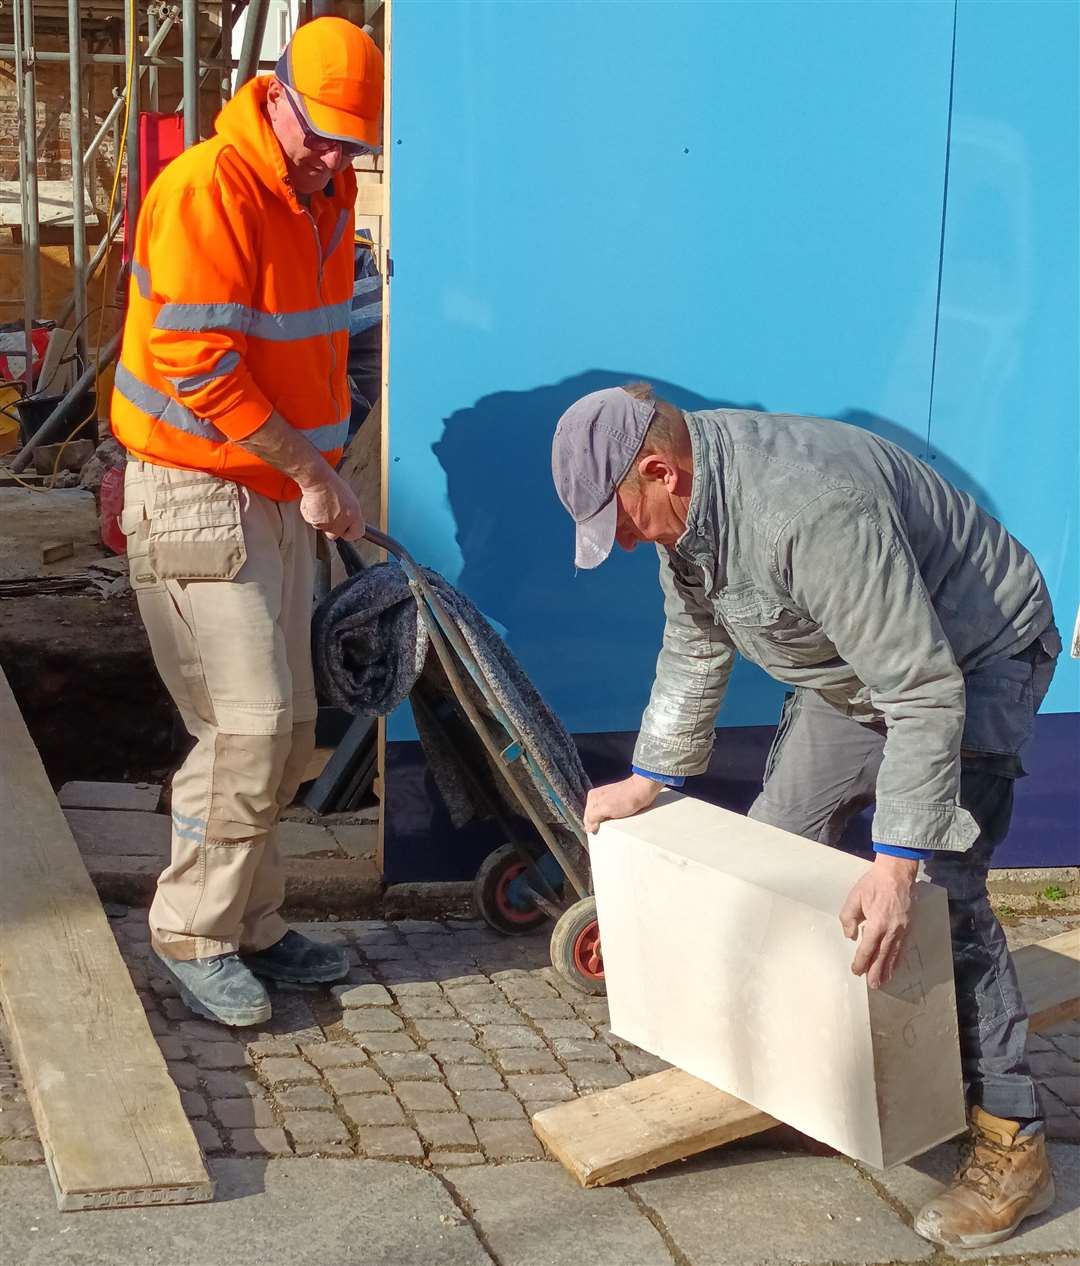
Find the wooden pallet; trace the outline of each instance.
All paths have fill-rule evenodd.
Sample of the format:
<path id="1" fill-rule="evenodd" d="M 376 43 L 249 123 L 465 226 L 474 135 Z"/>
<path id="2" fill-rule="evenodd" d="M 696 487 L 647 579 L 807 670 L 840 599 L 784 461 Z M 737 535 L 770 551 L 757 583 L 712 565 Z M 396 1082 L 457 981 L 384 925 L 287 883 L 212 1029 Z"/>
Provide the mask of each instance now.
<path id="1" fill-rule="evenodd" d="M 541 1111 L 531 1119 L 535 1133 L 548 1150 L 585 1187 L 603 1186 L 642 1174 L 664 1165 L 766 1130 L 779 1123 L 766 1114 L 679 1069 L 670 1069 L 626 1084 Z M 1032 1032 L 1080 1016 L 1080 927 L 1017 951 L 1014 956 Z"/>
<path id="2" fill-rule="evenodd" d="M 0 770 L 0 820 L 3 824 L 3 848 L 0 852 L 0 999 L 14 1056 L 32 1108 L 60 1210 L 208 1201 L 214 1188 L 197 1143 L 103 911 L 4 674 L 0 670 L 0 731 L 4 736 Z"/>

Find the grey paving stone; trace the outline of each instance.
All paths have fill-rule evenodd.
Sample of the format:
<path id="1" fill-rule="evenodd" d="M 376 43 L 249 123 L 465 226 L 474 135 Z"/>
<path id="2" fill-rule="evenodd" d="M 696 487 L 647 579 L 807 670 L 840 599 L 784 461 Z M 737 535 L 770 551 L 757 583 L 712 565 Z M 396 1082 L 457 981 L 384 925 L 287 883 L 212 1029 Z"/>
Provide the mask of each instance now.
<path id="1" fill-rule="evenodd" d="M 397 999 L 397 1007 L 402 1016 L 414 1019 L 454 1019 L 458 1015 L 452 1005 L 442 996 L 416 995 L 417 996 L 406 995 Z"/>
<path id="2" fill-rule="evenodd" d="M 528 1049 L 544 1049 L 543 1039 L 528 1026 L 519 1025 L 490 1025 L 482 1028 L 480 1036 L 482 1044 L 491 1050 Z"/>
<path id="3" fill-rule="evenodd" d="M 671 1266 L 672 1259 L 659 1233 L 622 1190 L 610 1188 L 583 1191 L 553 1162 L 542 1162 L 467 1169 L 453 1176 L 453 1185 L 472 1209 L 476 1223 L 502 1266 L 548 1266 L 552 1263 L 588 1261 L 593 1266 Z M 712 1254 L 696 1266 L 715 1266 L 729 1259 Z"/>
<path id="4" fill-rule="evenodd" d="M 554 1038 L 551 1042 L 551 1046 L 556 1055 L 564 1061 L 616 1062 L 615 1052 L 605 1043 L 594 1040 L 581 1040 L 570 1038 Z"/>
<path id="5" fill-rule="evenodd" d="M 1049 1139 L 1073 1142 L 1080 1142 L 1080 1114 L 1068 1108 L 1064 1108 L 1060 1111 L 1045 1110 L 1045 1130 Z"/>
<path id="6" fill-rule="evenodd" d="M 442 987 L 454 995 L 459 995 L 463 990 L 473 988 L 482 988 L 492 992 L 488 995 L 492 997 L 497 996 L 497 991 L 483 975 L 464 973 L 458 976 L 445 978 L 442 982 Z M 459 942 L 461 938 L 456 938 Z"/>
<path id="7" fill-rule="evenodd" d="M 512 1075 L 507 1078 L 508 1089 L 526 1104 L 537 1101 L 565 1101 L 576 1097 L 575 1086 L 565 1074 L 536 1074 L 534 1075 Z"/>
<path id="8" fill-rule="evenodd" d="M 202 1080 L 208 1094 L 215 1099 L 248 1096 L 262 1097 L 265 1092 L 263 1087 L 257 1080 L 252 1069 L 246 1073 L 214 1070 L 204 1073 Z"/>
<path id="9" fill-rule="evenodd" d="M 416 1112 L 413 1117 L 420 1136 L 429 1148 L 452 1148 L 475 1145 L 477 1141 L 472 1124 L 464 1114 L 456 1112 L 447 1113 Z"/>
<path id="10" fill-rule="evenodd" d="M 184 1061 L 187 1056 L 186 1046 L 180 1039 L 174 1036 L 157 1036 L 157 1043 L 166 1061 Z"/>
<path id="11" fill-rule="evenodd" d="M 110 1266 L 122 1263 L 180 1262 L 200 1266 L 246 1263 L 259 1266 L 490 1266 L 491 1260 L 437 1176 L 415 1166 L 365 1160 L 336 1163 L 294 1158 L 278 1161 L 221 1158 L 210 1165 L 218 1183 L 214 1202 L 163 1209 L 103 1211 L 76 1224 L 70 1218 L 57 1215 L 49 1179 L 43 1168 L 8 1168 L 0 1178 L 0 1203 L 4 1210 L 4 1260 L 12 1266 Z"/>
<path id="12" fill-rule="evenodd" d="M 239 1156 L 287 1156 L 291 1154 L 291 1147 L 284 1131 L 279 1127 L 273 1127 L 249 1129 L 245 1128 L 237 1129 L 230 1132 L 230 1143 L 235 1154 Z"/>
<path id="13" fill-rule="evenodd" d="M 527 998 L 518 1000 L 515 1005 L 525 1015 L 534 1020 L 574 1019 L 576 1014 L 568 1003 L 560 999 L 552 991 L 550 999 L 544 998 Z"/>
<path id="14" fill-rule="evenodd" d="M 1080 1148 L 1072 1144 L 1051 1142 L 1048 1147 L 1057 1189 L 1057 1202 L 1047 1213 L 1024 1222 L 1016 1235 L 1000 1244 L 979 1249 L 977 1254 L 984 1258 L 1075 1251 L 1077 1247 L 1077 1209 L 1080 1205 Z M 884 1172 L 867 1170 L 913 1217 L 920 1207 L 944 1188 L 955 1169 L 958 1149 L 954 1142 L 934 1149 L 911 1163 Z"/>
<path id="15" fill-rule="evenodd" d="M 494 1051 L 494 1061 L 504 1074 L 535 1073 L 553 1073 L 562 1071 L 561 1065 L 548 1050 L 511 1049 Z"/>
<path id="16" fill-rule="evenodd" d="M 360 1031 L 353 1034 L 353 1040 L 366 1051 L 370 1053 L 394 1053 L 401 1054 L 417 1051 L 417 1043 L 405 1032 L 368 1032 Z M 364 1011 L 347 1014 L 364 1015 Z"/>
<path id="17" fill-rule="evenodd" d="M 351 1157 L 355 1155 L 355 1150 L 351 1141 L 345 1142 L 301 1142 L 294 1140 L 294 1150 L 296 1155 L 304 1157 L 316 1156 L 337 1157 Z"/>
<path id="18" fill-rule="evenodd" d="M 661 1219 L 673 1241 L 691 1262 L 713 1262 L 721 1245 L 723 1261 L 731 1266 L 764 1266 L 802 1262 L 856 1263 L 921 1261 L 932 1255 L 932 1246 L 913 1233 L 855 1170 L 841 1160 L 725 1148 L 706 1159 L 638 1179 L 630 1185 L 638 1198 Z"/>
<path id="19" fill-rule="evenodd" d="M 406 1054 L 377 1054 L 372 1056 L 372 1062 L 392 1083 L 401 1080 L 441 1080 L 441 1073 L 438 1066 L 430 1056 L 420 1053 Z"/>
<path id="20" fill-rule="evenodd" d="M 165 1016 L 171 1021 L 181 1021 L 191 1016 L 191 1012 L 184 1003 L 180 1001 L 178 996 L 174 997 L 165 996 L 161 998 L 160 1005 Z"/>
<path id="21" fill-rule="evenodd" d="M 63 785 L 56 796 L 62 808 L 68 809 L 105 810 L 156 812 L 161 798 L 162 785 L 143 782 L 135 783 L 79 781 L 71 781 Z"/>
<path id="22" fill-rule="evenodd" d="M 225 1147 L 220 1133 L 216 1127 L 207 1120 L 201 1119 L 191 1120 L 191 1126 L 196 1139 L 204 1152 L 208 1154 L 222 1151 Z"/>
<path id="23" fill-rule="evenodd" d="M 394 1088 L 398 1098 L 407 1110 L 415 1112 L 455 1112 L 458 1104 L 447 1088 L 439 1083 L 431 1082 L 403 1082 Z"/>
<path id="24" fill-rule="evenodd" d="M 602 1064 L 589 1061 L 566 1061 L 566 1071 L 580 1091 L 587 1092 L 611 1088 L 632 1080 L 626 1069 L 615 1063 Z"/>
<path id="25" fill-rule="evenodd" d="M 316 1067 L 322 1070 L 344 1066 L 363 1064 L 367 1062 L 367 1055 L 361 1047 L 350 1042 L 330 1042 L 322 1044 L 305 1045 L 301 1047 L 302 1054 Z"/>
<path id="26" fill-rule="evenodd" d="M 445 1065 L 458 1064 L 476 1064 L 487 1063 L 488 1056 L 476 1046 L 466 1042 L 453 1040 L 455 1041 L 431 1041 L 427 1046 L 427 1051 Z"/>
<path id="27" fill-rule="evenodd" d="M 37 1139 L 11 1139 L 0 1143 L 0 1156 L 6 1164 L 15 1165 L 25 1165 L 42 1163 L 44 1159 L 44 1152 L 40 1143 Z"/>
<path id="28" fill-rule="evenodd" d="M 228 1039 L 229 1030 L 220 1024 L 200 1019 L 187 1019 L 178 1025 L 179 1036 L 186 1042 L 220 1042 Z"/>
<path id="29" fill-rule="evenodd" d="M 247 1049 L 250 1055 L 256 1058 L 273 1057 L 289 1057 L 296 1056 L 298 1052 L 297 1042 L 287 1037 L 277 1036 L 254 1041 L 247 1044 Z"/>
<path id="30" fill-rule="evenodd" d="M 338 1096 L 357 1094 L 390 1094 L 390 1086 L 372 1067 L 359 1068 L 328 1068 L 325 1073 L 326 1080 Z"/>
<path id="31" fill-rule="evenodd" d="M 1071 1071 L 1065 1075 L 1057 1075 L 1041 1079 L 1041 1084 L 1057 1098 L 1066 1104 L 1073 1105 L 1080 1102 L 1080 1074 Z"/>
<path id="32" fill-rule="evenodd" d="M 231 1129 L 272 1127 L 276 1122 L 271 1105 L 266 1100 L 249 1097 L 240 1098 L 213 1100 L 213 1109 L 215 1117 L 225 1127 Z"/>
<path id="33" fill-rule="evenodd" d="M 14 1106 L 6 1106 L 0 1113 L 0 1138 L 18 1138 L 35 1137 L 36 1131 L 32 1111 L 27 1103 L 20 1103 Z"/>
<path id="34" fill-rule="evenodd" d="M 404 1022 L 392 1009 L 369 1006 L 346 1012 L 342 1018 L 342 1023 L 349 1032 L 361 1031 L 367 1034 L 396 1032 L 404 1029 Z"/>
<path id="35" fill-rule="evenodd" d="M 344 1143 L 350 1138 L 348 1128 L 333 1112 L 317 1111 L 289 1112 L 284 1118 L 286 1132 L 295 1143 L 313 1144 L 318 1143 Z"/>
<path id="36" fill-rule="evenodd" d="M 358 1129 L 359 1145 L 367 1156 L 373 1158 L 420 1159 L 424 1157 L 424 1148 L 416 1132 L 405 1126 L 396 1126 L 384 1127 L 373 1126 Z M 400 1256 L 390 1256 L 387 1261 L 400 1261 Z M 452 1206 L 454 1215 L 457 1213 L 456 1207 Z M 365 1263 L 371 1258 L 364 1258 Z M 478 1260 L 486 1261 L 486 1257 Z"/>
<path id="37" fill-rule="evenodd" d="M 536 1021 L 536 1029 L 547 1039 L 574 1039 L 588 1041 L 594 1040 L 593 1030 L 581 1020 L 573 1019 L 541 1019 Z"/>
<path id="38" fill-rule="evenodd" d="M 285 1037 L 296 1043 L 317 1043 L 323 1041 L 324 1037 L 312 1010 L 310 1000 L 312 991 L 306 987 L 279 985 L 271 987 L 273 1011 L 271 1019 L 256 1034 L 259 1041 Z"/>
<path id="39" fill-rule="evenodd" d="M 647 1076 L 670 1067 L 668 1063 L 651 1054 L 635 1048 L 621 1050 L 619 1057 L 622 1063 L 633 1077 Z"/>
<path id="40" fill-rule="evenodd" d="M 404 1113 L 400 1105 L 392 1095 L 375 1094 L 375 1095 L 345 1095 L 340 1100 L 343 1111 L 357 1126 L 385 1126 L 405 1123 Z"/>
<path id="41" fill-rule="evenodd" d="M 419 981 L 415 982 L 402 983 L 394 987 L 393 994 L 399 1001 L 406 998 L 427 997 L 443 998 L 443 992 L 441 987 L 438 983 L 431 981 Z"/>
<path id="42" fill-rule="evenodd" d="M 347 929 L 338 923 L 311 921 L 313 922 L 299 922 L 291 924 L 294 930 L 311 940 L 324 944 L 340 945 L 346 944 L 349 939 Z"/>
<path id="43" fill-rule="evenodd" d="M 382 984 L 348 984 L 335 986 L 331 991 L 344 1008 L 351 1008 L 378 1006 L 387 1006 L 393 1003 L 392 996 Z"/>
<path id="44" fill-rule="evenodd" d="M 308 1084 L 285 1088 L 275 1092 L 274 1099 L 281 1109 L 291 1112 L 305 1110 L 334 1110 L 334 1099 L 327 1091 L 316 1085 Z"/>
<path id="45" fill-rule="evenodd" d="M 516 1121 L 488 1121 L 476 1120 L 473 1124 L 478 1140 L 486 1156 L 493 1161 L 538 1159 L 543 1157 L 544 1151 L 528 1123 Z"/>
<path id="46" fill-rule="evenodd" d="M 193 1064 L 185 1062 L 168 1061 L 167 1066 L 170 1076 L 179 1089 L 195 1090 L 199 1084 L 199 1072 Z"/>
<path id="47" fill-rule="evenodd" d="M 273 1086 L 289 1082 L 318 1081 L 319 1072 L 302 1058 L 284 1058 L 272 1057 L 259 1062 L 258 1071 L 261 1078 Z"/>
<path id="48" fill-rule="evenodd" d="M 471 1041 L 474 1036 L 474 1028 L 464 1020 L 456 1019 L 433 1019 L 421 1018 L 413 1021 L 413 1028 L 420 1038 L 426 1041 Z"/>
<path id="49" fill-rule="evenodd" d="M 208 1111 L 208 1105 L 204 1096 L 194 1091 L 181 1091 L 180 1097 L 183 1110 L 189 1118 L 206 1116 Z"/>
<path id="50" fill-rule="evenodd" d="M 232 1069 L 246 1067 L 249 1062 L 245 1046 L 239 1042 L 229 1041 L 206 1042 L 193 1041 L 188 1043 L 189 1053 L 198 1066 L 205 1069 Z"/>
<path id="51" fill-rule="evenodd" d="M 508 1091 L 458 1091 L 458 1100 L 460 1108 L 470 1117 L 476 1120 L 513 1120 L 522 1118 L 525 1114 L 520 1104 Z"/>
<path id="52" fill-rule="evenodd" d="M 457 999 L 452 999 L 463 1019 L 476 1026 L 503 1025 L 520 1025 L 523 1017 L 507 1002 L 487 1003 L 474 1003 L 458 1004 Z"/>
<path id="53" fill-rule="evenodd" d="M 376 964 L 404 960 L 415 960 L 415 951 L 406 944 L 398 943 L 374 943 L 363 945 L 363 951 L 368 960 Z"/>
<path id="54" fill-rule="evenodd" d="M 470 1064 L 448 1065 L 444 1070 L 447 1083 L 451 1089 L 456 1091 L 469 1090 L 491 1090 L 504 1088 L 503 1080 L 499 1073 L 488 1063 Z"/>
<path id="55" fill-rule="evenodd" d="M 484 1164 L 485 1159 L 482 1153 L 478 1151 L 471 1152 L 443 1151 L 431 1150 L 429 1154 L 429 1159 L 433 1167 L 440 1167 L 453 1168 Z"/>

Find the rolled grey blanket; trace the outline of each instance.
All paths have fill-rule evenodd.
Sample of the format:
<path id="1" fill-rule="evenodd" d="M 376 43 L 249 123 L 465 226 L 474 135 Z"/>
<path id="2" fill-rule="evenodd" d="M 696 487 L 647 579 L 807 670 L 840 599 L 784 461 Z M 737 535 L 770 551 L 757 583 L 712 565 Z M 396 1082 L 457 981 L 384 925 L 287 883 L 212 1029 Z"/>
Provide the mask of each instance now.
<path id="1" fill-rule="evenodd" d="M 395 560 L 362 570 L 335 588 L 317 607 L 313 623 L 313 652 L 316 680 L 321 699 L 355 715 L 386 715 L 406 700 L 417 686 L 431 644 L 404 572 Z M 469 599 L 436 573 L 424 568 L 423 575 L 444 606 L 478 664 L 482 676 L 506 714 L 520 732 L 539 769 L 560 799 L 580 818 L 590 784 L 571 736 L 543 699 L 506 645 Z M 457 826 L 472 816 L 473 804 L 446 744 L 425 736 L 422 707 L 416 712 L 417 726 L 432 771 Z M 548 801 L 542 781 L 529 770 L 538 805 L 547 821 L 561 821 Z M 481 712 L 490 713 L 462 665 L 459 670 Z M 500 785 L 499 794 L 505 799 L 508 794 Z"/>

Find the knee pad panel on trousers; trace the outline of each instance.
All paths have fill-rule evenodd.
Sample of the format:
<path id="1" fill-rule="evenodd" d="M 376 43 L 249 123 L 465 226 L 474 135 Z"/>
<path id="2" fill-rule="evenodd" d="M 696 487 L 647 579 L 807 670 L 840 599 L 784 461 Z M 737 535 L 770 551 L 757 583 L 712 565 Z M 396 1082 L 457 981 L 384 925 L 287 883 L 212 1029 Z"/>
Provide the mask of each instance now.
<path id="1" fill-rule="evenodd" d="M 278 794 L 292 746 L 292 731 L 282 734 L 235 734 L 219 733 L 214 737 L 210 808 L 207 826 L 207 841 L 241 844 L 249 840 L 261 839 L 273 828 L 279 809 Z"/>

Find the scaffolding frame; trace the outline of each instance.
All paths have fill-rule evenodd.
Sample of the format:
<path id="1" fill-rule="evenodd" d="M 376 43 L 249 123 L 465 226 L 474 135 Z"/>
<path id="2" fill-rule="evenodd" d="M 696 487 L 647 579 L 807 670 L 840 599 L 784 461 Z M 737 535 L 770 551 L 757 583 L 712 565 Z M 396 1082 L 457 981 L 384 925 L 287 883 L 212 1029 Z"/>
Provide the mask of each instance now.
<path id="1" fill-rule="evenodd" d="M 31 461 L 33 449 L 53 439 L 88 387 L 115 358 L 121 341 L 119 331 L 95 351 L 93 366 L 86 363 L 89 285 L 125 219 L 134 227 L 141 204 L 139 127 L 141 80 L 145 74 L 148 107 L 157 109 L 159 68 L 182 71 L 183 94 L 175 113 L 183 113 L 185 148 L 200 140 L 199 100 L 201 88 L 214 73 L 220 77 L 222 102 L 258 71 L 274 65 L 257 61 L 272 0 L 220 0 L 221 28 L 213 47 L 204 56 L 200 46 L 200 7 L 197 0 L 123 0 L 124 42 L 123 52 L 95 52 L 84 46 L 79 0 L 66 0 L 68 51 L 37 50 L 33 0 L 9 0 L 14 32 L 14 44 L 0 44 L 0 61 L 14 63 L 23 279 L 23 318 L 26 388 L 29 393 L 33 383 L 32 333 L 41 301 L 41 244 L 38 185 L 36 65 L 67 62 L 69 79 L 73 291 L 60 311 L 59 325 L 75 314 L 78 347 L 86 370 L 17 455 L 12 466 L 19 472 Z M 125 106 L 129 125 L 123 143 L 126 187 L 124 207 L 107 224 L 92 257 L 87 258 L 85 207 L 85 174 L 111 128 L 117 141 Z M 82 68 L 98 64 L 130 66 L 130 103 L 125 83 L 88 145 L 83 146 Z M 182 54 L 179 58 L 161 53 L 162 45 L 178 24 L 182 35 Z M 247 12 L 240 57 L 231 57 L 232 31 L 237 18 Z M 120 143 L 116 143 L 116 162 L 120 164 Z"/>

